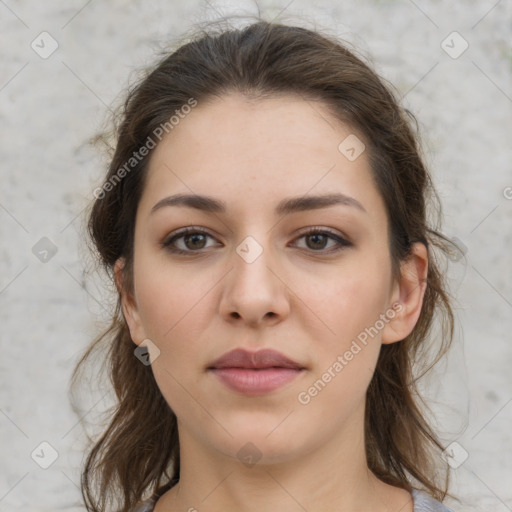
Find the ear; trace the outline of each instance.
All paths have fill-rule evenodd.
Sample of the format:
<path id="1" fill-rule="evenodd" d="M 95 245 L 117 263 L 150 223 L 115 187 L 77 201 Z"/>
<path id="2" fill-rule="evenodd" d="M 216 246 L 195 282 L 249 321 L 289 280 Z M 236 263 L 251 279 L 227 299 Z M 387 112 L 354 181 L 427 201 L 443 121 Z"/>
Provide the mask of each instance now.
<path id="1" fill-rule="evenodd" d="M 382 344 L 388 344 L 402 340 L 408 336 L 412 331 L 417 322 L 421 312 L 423 300 L 427 285 L 428 263 L 428 252 L 426 247 L 423 243 L 417 242 L 411 247 L 411 253 L 408 257 L 401 265 L 401 278 L 394 285 L 390 306 L 395 313 L 386 325 L 382 333 Z M 393 304 L 398 306 L 392 307 Z"/>
<path id="2" fill-rule="evenodd" d="M 114 274 L 116 287 L 120 295 L 121 299 L 122 311 L 129 328 L 132 340 L 138 345 L 147 338 L 143 328 L 136 300 L 131 291 L 126 289 L 124 281 L 123 271 L 125 264 L 124 258 L 119 258 L 114 265 Z"/>

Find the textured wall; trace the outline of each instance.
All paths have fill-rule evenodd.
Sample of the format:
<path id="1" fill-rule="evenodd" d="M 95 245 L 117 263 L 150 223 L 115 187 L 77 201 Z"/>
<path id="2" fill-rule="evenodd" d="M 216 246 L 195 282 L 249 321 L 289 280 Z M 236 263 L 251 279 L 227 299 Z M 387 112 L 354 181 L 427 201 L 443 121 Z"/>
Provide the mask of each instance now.
<path id="1" fill-rule="evenodd" d="M 84 435 L 67 397 L 69 375 L 81 351 L 100 327 L 98 319 L 107 315 L 109 298 L 83 271 L 89 264 L 83 238 L 83 213 L 101 176 L 103 161 L 86 142 L 100 128 L 107 109 L 128 82 L 131 72 L 149 63 L 161 43 L 178 36 L 194 22 L 233 11 L 229 3 L 188 1 L 96 1 L 44 2 L 7 0 L 0 2 L 0 117 L 1 171 L 0 222 L 1 244 L 0 279 L 1 354 L 0 363 L 0 511 L 81 511 L 78 485 Z M 512 150 L 510 140 L 512 124 L 512 4 L 506 1 L 314 1 L 259 2 L 260 11 L 268 20 L 278 15 L 282 20 L 307 19 L 354 43 L 398 89 L 421 123 L 425 153 L 443 202 L 445 218 L 444 233 L 461 241 L 467 249 L 465 260 L 451 261 L 448 268 L 457 302 L 457 339 L 453 350 L 426 387 L 437 415 L 441 436 L 452 444 L 453 490 L 464 502 L 450 505 L 457 511 L 512 511 L 512 440 L 510 433 L 512 414 Z M 102 408 L 105 389 L 84 397 L 83 420 L 94 421 L 94 413 Z M 251 13 L 258 11 L 252 3 L 237 2 Z"/>

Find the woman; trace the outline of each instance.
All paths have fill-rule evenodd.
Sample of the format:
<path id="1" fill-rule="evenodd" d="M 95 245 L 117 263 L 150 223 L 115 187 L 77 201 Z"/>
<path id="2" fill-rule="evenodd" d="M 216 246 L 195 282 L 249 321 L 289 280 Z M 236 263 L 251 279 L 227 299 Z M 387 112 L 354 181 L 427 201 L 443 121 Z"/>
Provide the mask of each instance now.
<path id="1" fill-rule="evenodd" d="M 118 401 L 107 429 L 91 449 L 82 474 L 82 490 L 88 511 L 152 511 L 156 512 L 237 510 L 418 512 L 430 510 L 449 511 L 441 502 L 447 494 L 448 472 L 442 446 L 418 405 L 416 364 L 425 372 L 447 351 L 453 335 L 453 314 L 433 250 L 449 251 L 449 241 L 428 222 L 428 200 L 437 198 L 407 117 L 385 82 L 340 42 L 303 28 L 259 21 L 243 29 L 202 33 L 164 58 L 129 94 L 120 119 L 116 147 L 103 185 L 97 189 L 89 220 L 90 233 L 100 258 L 116 284 L 119 302 L 110 328 L 86 351 L 73 376 L 101 343 L 108 343 L 109 370 Z M 434 361 L 426 359 L 430 328 L 436 311 L 443 317 L 443 338 Z"/>

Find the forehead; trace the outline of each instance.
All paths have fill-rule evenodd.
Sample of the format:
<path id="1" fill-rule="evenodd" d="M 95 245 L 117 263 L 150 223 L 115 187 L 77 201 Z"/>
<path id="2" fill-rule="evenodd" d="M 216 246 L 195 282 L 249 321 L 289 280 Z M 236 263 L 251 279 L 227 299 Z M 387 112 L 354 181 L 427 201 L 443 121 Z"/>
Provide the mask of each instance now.
<path id="1" fill-rule="evenodd" d="M 165 196 L 177 193 L 215 196 L 225 201 L 232 213 L 243 214 L 245 208 L 277 205 L 283 197 L 302 196 L 309 194 L 341 193 L 353 197 L 363 204 L 370 216 L 383 217 L 384 205 L 373 182 L 366 151 L 355 159 L 349 159 L 339 146 L 344 141 L 362 141 L 362 136 L 333 117 L 325 105 L 317 101 L 307 101 L 298 96 L 279 96 L 251 101 L 241 94 L 230 94 L 196 106 L 174 126 L 153 151 L 140 209 L 148 213 L 154 204 Z"/>

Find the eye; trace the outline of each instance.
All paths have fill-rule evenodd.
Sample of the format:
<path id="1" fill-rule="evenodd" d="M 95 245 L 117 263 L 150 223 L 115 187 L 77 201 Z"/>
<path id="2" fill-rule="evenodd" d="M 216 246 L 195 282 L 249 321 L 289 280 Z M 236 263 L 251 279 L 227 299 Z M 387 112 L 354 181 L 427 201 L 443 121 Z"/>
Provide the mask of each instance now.
<path id="1" fill-rule="evenodd" d="M 214 239 L 208 232 L 200 228 L 192 227 L 188 227 L 180 230 L 160 244 L 169 251 L 175 254 L 188 254 L 199 253 L 208 246 L 206 245 L 208 237 Z M 314 227 L 301 234 L 296 240 L 307 239 L 306 247 L 300 247 L 301 249 L 310 250 L 314 252 L 332 253 L 337 252 L 353 245 L 353 244 L 338 234 L 326 228 Z M 329 241 L 333 242 L 330 248 L 325 249 Z"/>
<path id="2" fill-rule="evenodd" d="M 187 227 L 165 240 L 161 245 L 174 254 L 189 254 L 195 252 L 199 252 L 199 250 L 206 248 L 206 242 L 207 238 L 214 238 L 205 231 L 199 228 L 191 227 Z M 177 241 L 182 241 L 182 248 L 176 246 Z"/>
<path id="3" fill-rule="evenodd" d="M 297 240 L 304 239 L 310 243 L 306 242 L 306 248 L 314 251 L 315 252 L 321 252 L 330 253 L 337 252 L 353 245 L 353 244 L 341 236 L 326 228 L 315 227 L 310 229 L 297 238 Z M 329 241 L 334 242 L 330 249 L 326 250 L 326 246 Z"/>

